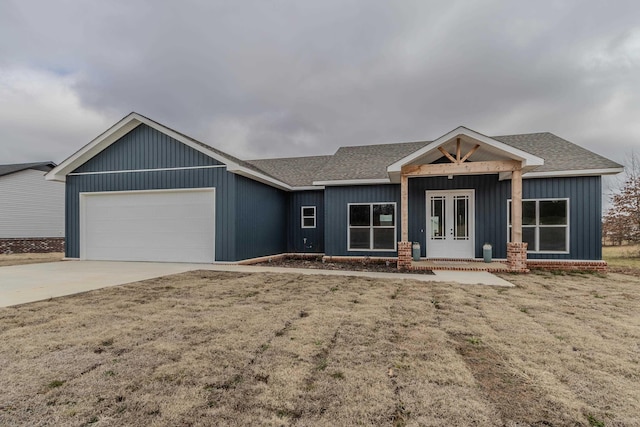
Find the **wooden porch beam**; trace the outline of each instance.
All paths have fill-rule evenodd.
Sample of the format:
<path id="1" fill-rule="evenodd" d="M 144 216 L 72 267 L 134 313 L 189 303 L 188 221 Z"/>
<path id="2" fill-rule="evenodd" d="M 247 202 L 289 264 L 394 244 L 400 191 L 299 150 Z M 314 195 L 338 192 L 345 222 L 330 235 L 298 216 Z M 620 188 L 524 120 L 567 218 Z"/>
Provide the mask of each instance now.
<path id="1" fill-rule="evenodd" d="M 401 177 L 401 242 L 408 242 L 408 177 L 404 173 Z"/>
<path id="2" fill-rule="evenodd" d="M 408 176 L 434 176 L 457 175 L 490 174 L 496 174 L 502 172 L 512 172 L 520 169 L 520 162 L 512 160 L 503 160 L 499 161 L 467 162 L 465 163 L 435 164 L 408 166 L 403 166 L 401 172 L 403 177 Z"/>
<path id="3" fill-rule="evenodd" d="M 457 138 L 456 143 L 456 163 L 461 163 L 461 159 L 460 161 L 461 155 L 461 147 L 460 138 Z"/>

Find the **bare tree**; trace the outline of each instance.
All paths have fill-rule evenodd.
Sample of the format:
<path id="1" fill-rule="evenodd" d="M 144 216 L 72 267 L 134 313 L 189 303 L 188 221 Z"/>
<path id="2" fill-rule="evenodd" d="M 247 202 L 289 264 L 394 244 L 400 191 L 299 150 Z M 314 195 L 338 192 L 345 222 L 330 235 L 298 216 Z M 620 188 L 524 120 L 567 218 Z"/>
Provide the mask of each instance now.
<path id="1" fill-rule="evenodd" d="M 640 156 L 632 152 L 626 163 L 625 172 L 625 180 L 621 189 L 613 194 L 611 198 L 612 206 L 607 212 L 603 218 L 603 236 L 606 242 L 619 245 L 625 242 L 632 243 L 640 243 Z"/>

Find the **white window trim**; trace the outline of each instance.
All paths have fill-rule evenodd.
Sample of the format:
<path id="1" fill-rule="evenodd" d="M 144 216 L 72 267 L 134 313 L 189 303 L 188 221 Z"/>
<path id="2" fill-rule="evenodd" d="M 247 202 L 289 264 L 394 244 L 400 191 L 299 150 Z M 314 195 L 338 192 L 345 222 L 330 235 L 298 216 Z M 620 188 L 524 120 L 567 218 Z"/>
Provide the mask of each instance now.
<path id="1" fill-rule="evenodd" d="M 362 203 L 348 203 L 346 215 L 347 217 L 347 251 L 352 252 L 393 252 L 397 251 L 397 229 L 398 225 L 397 218 L 397 206 L 396 202 L 364 202 Z M 353 228 L 369 229 L 370 233 L 369 249 L 357 248 L 352 249 L 350 246 L 350 232 L 352 227 L 350 225 L 350 207 L 354 205 L 366 205 L 370 206 L 370 226 L 354 226 Z M 394 205 L 394 226 L 373 226 L 373 205 Z M 393 249 L 390 248 L 386 249 L 373 249 L 374 244 L 373 239 L 373 232 L 370 232 L 375 228 L 394 228 L 394 242 Z"/>
<path id="2" fill-rule="evenodd" d="M 534 198 L 532 199 L 522 199 L 522 202 L 529 201 L 536 201 L 536 224 L 527 226 L 523 224 L 522 228 L 535 228 L 535 240 L 536 248 L 539 248 L 539 231 L 540 227 L 547 228 L 559 228 L 563 227 L 566 228 L 566 247 L 565 251 L 550 251 L 530 250 L 527 247 L 527 253 L 538 254 L 570 254 L 570 198 Z M 567 210 L 567 225 L 539 225 L 539 202 L 541 201 L 565 201 Z M 510 203 L 513 199 L 507 199 L 507 241 L 511 243 L 511 232 Z"/>
<path id="3" fill-rule="evenodd" d="M 316 206 L 301 206 L 301 228 L 311 229 L 316 228 L 317 223 L 316 214 Z M 306 218 L 313 218 L 313 226 L 305 226 L 304 223 Z M 304 210 L 307 209 L 313 209 L 313 215 L 311 216 L 305 216 L 304 214 Z"/>

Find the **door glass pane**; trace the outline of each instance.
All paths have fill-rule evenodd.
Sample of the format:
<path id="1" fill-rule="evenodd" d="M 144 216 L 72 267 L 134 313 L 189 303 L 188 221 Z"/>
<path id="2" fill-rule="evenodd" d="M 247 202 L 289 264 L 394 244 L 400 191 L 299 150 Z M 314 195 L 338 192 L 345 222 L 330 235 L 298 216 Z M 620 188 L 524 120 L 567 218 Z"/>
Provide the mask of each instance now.
<path id="1" fill-rule="evenodd" d="M 567 217 L 566 200 L 555 200 L 551 201 L 539 201 L 540 217 L 540 225 L 567 225 Z"/>
<path id="2" fill-rule="evenodd" d="M 539 227 L 539 237 L 540 251 L 566 251 L 566 227 Z"/>
<path id="3" fill-rule="evenodd" d="M 370 228 L 350 228 L 350 240 L 349 245 L 350 249 L 370 249 Z"/>
<path id="4" fill-rule="evenodd" d="M 370 205 L 350 205 L 349 210 L 349 226 L 370 226 Z"/>
<path id="5" fill-rule="evenodd" d="M 395 245 L 394 228 L 373 228 L 374 249 L 388 249 L 393 250 Z"/>
<path id="6" fill-rule="evenodd" d="M 455 218 L 454 239 L 459 240 L 466 240 L 469 238 L 468 227 L 468 203 L 469 201 L 468 196 L 454 196 L 454 212 Z"/>
<path id="7" fill-rule="evenodd" d="M 431 230 L 431 239 L 445 239 L 445 208 L 444 197 L 437 196 L 431 198 L 430 226 Z"/>
<path id="8" fill-rule="evenodd" d="M 528 251 L 535 251 L 537 250 L 535 246 L 535 227 L 523 227 L 522 230 L 522 241 L 528 243 L 528 247 L 527 248 Z"/>
<path id="9" fill-rule="evenodd" d="M 522 204 L 522 225 L 536 225 L 536 201 L 523 201 Z"/>
<path id="10" fill-rule="evenodd" d="M 373 205 L 373 226 L 394 226 L 395 224 L 394 211 L 395 209 L 393 204 L 381 204 L 377 205 Z"/>

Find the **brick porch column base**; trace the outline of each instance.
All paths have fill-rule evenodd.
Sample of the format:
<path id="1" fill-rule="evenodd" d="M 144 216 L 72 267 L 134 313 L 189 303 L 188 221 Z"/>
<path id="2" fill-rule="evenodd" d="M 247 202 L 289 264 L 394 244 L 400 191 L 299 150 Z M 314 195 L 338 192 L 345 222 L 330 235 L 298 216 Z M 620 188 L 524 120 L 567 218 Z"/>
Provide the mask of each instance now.
<path id="1" fill-rule="evenodd" d="M 527 265 L 527 248 L 528 244 L 523 242 L 522 243 L 508 242 L 507 245 L 507 264 L 511 272 L 519 272 L 524 273 L 529 272 Z"/>
<path id="2" fill-rule="evenodd" d="M 398 258 L 397 267 L 399 270 L 406 269 L 410 269 L 412 260 L 412 242 L 404 242 L 400 241 L 402 242 L 398 242 Z"/>

